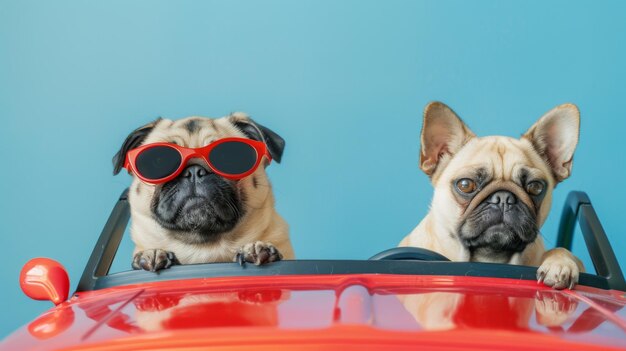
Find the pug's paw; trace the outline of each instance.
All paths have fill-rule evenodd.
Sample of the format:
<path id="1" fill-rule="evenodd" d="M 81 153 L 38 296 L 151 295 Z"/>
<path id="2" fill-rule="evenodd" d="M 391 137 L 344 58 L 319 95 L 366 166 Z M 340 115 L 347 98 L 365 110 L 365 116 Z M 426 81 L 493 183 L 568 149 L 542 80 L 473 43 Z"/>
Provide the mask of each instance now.
<path id="1" fill-rule="evenodd" d="M 234 261 L 243 266 L 246 262 L 255 264 L 256 265 L 260 265 L 282 260 L 283 256 L 271 243 L 259 241 L 247 244 L 240 248 L 234 258 Z"/>
<path id="2" fill-rule="evenodd" d="M 147 250 L 141 251 L 135 254 L 132 264 L 132 268 L 136 270 L 142 269 L 148 271 L 155 272 L 160 270 L 169 268 L 174 265 L 179 265 L 180 263 L 173 252 L 157 249 L 151 249 Z"/>
<path id="3" fill-rule="evenodd" d="M 566 288 L 572 289 L 578 281 L 579 275 L 582 265 L 569 251 L 561 248 L 557 248 L 549 251 L 545 254 L 542 264 L 537 271 L 537 276 L 538 282 L 542 282 L 546 285 L 559 290 Z"/>

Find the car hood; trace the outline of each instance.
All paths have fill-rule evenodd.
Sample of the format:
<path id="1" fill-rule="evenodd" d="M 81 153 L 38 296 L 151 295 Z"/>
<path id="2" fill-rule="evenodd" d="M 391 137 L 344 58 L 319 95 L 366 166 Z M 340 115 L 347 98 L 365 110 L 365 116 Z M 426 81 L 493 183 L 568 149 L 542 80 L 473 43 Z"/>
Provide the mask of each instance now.
<path id="1" fill-rule="evenodd" d="M 249 348 L 275 350 L 283 348 L 314 349 L 334 348 L 383 349 L 422 346 L 439 349 L 483 350 L 488 349 L 595 349 L 626 348 L 625 298 L 622 292 L 579 287 L 575 290 L 556 291 L 532 281 L 494 278 L 368 274 L 364 275 L 316 275 L 214 278 L 182 280 L 126 286 L 79 293 L 66 302 L 50 310 L 6 339 L 0 348 L 10 350 L 52 350 L 57 349 L 98 350 L 227 348 L 235 350 Z"/>

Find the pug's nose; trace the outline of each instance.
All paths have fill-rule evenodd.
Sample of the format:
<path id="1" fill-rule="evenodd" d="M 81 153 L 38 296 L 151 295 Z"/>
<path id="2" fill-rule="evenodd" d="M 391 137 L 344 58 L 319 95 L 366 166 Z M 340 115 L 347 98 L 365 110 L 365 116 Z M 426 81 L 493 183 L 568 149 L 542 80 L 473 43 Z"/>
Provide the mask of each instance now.
<path id="1" fill-rule="evenodd" d="M 507 208 L 517 203 L 517 199 L 515 195 L 511 192 L 502 190 L 503 191 L 498 191 L 494 193 L 488 198 L 487 202 L 498 206 L 503 208 Z"/>
<path id="2" fill-rule="evenodd" d="M 199 165 L 192 165 L 187 167 L 187 168 L 183 170 L 182 175 L 185 178 L 189 178 L 192 180 L 197 180 L 208 175 L 208 171 L 203 167 Z"/>

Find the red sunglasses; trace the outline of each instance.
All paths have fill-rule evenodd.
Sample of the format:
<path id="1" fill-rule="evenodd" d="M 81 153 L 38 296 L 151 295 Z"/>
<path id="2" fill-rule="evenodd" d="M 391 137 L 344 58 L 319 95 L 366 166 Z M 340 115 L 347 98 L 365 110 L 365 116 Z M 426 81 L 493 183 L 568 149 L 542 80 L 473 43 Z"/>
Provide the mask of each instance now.
<path id="1" fill-rule="evenodd" d="M 265 143 L 259 141 L 243 138 L 232 137 L 218 140 L 200 148 L 187 148 L 171 143 L 155 143 L 144 145 L 128 151 L 124 168 L 133 173 L 142 181 L 151 184 L 158 184 L 167 182 L 178 176 L 183 170 L 190 159 L 195 158 L 201 158 L 206 162 L 213 172 L 225 178 L 233 180 L 241 179 L 253 173 L 259 166 L 264 155 L 271 163 L 271 157 L 267 150 Z"/>

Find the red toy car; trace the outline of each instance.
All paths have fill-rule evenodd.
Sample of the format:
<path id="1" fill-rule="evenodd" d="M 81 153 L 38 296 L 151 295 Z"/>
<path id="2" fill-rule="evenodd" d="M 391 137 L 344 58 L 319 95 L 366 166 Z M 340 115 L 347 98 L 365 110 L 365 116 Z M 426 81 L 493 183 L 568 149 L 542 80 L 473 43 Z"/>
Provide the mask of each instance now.
<path id="1" fill-rule="evenodd" d="M 423 249 L 397 248 L 385 251 L 367 260 L 302 260 L 277 262 L 261 267 L 228 263 L 176 266 L 157 274 L 144 271 L 108 272 L 129 218 L 128 203 L 124 192 L 116 205 L 96 245 L 75 293 L 68 301 L 69 281 L 63 267 L 49 259 L 36 259 L 26 264 L 21 277 L 22 288 L 30 297 L 54 301 L 56 306 L 8 337 L 0 346 L 1 350 L 201 350 L 212 349 L 235 350 L 311 350 L 315 349 L 374 350 L 428 349 L 433 350 L 601 350 L 626 349 L 626 282 L 590 201 L 584 193 L 574 192 L 569 195 L 559 229 L 558 246 L 570 248 L 575 225 L 578 221 L 598 275 L 582 274 L 575 290 L 553 290 L 536 282 L 534 267 L 482 263 L 450 262 L 440 255 Z"/>

